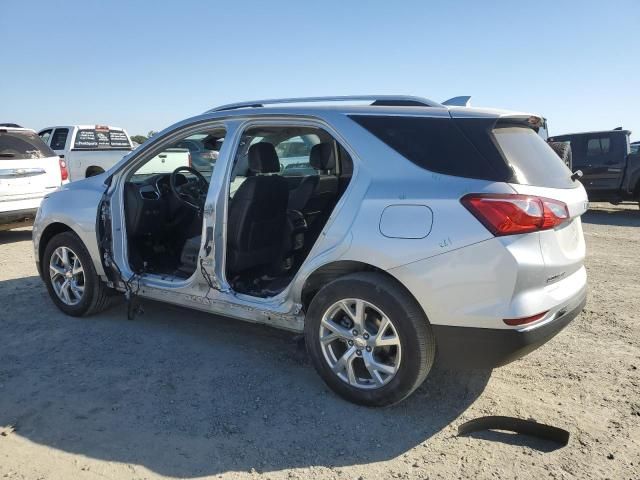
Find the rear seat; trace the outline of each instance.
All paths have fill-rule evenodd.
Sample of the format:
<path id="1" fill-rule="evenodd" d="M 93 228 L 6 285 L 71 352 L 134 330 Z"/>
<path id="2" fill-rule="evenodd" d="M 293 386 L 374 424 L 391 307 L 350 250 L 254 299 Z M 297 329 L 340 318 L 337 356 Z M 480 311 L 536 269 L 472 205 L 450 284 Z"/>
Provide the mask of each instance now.
<path id="1" fill-rule="evenodd" d="M 289 209 L 301 211 L 309 224 L 313 223 L 319 218 L 328 218 L 338 198 L 339 186 L 339 178 L 332 172 L 336 165 L 333 144 L 325 142 L 312 147 L 309 160 L 310 165 L 319 172 L 318 175 L 310 175 L 305 177 L 295 190 L 291 191 L 289 198 Z"/>
<path id="2" fill-rule="evenodd" d="M 312 167 L 319 171 L 316 186 L 302 210 L 306 217 L 311 217 L 307 222 L 312 223 L 321 218 L 328 219 L 338 198 L 339 185 L 339 181 L 337 176 L 331 173 L 335 169 L 336 163 L 333 144 L 326 142 L 315 145 L 311 150 L 309 161 Z"/>

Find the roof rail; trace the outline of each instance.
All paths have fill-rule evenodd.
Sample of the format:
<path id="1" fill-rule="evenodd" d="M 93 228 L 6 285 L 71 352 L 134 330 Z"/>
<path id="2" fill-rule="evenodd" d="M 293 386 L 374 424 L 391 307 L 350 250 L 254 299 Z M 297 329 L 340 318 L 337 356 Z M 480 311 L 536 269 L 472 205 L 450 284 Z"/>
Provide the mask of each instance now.
<path id="1" fill-rule="evenodd" d="M 228 104 L 216 107 L 207 111 L 207 113 L 244 108 L 264 107 L 265 105 L 303 103 L 336 102 L 363 101 L 372 101 L 371 105 L 384 106 L 413 106 L 436 107 L 441 107 L 442 105 L 436 102 L 421 97 L 396 95 L 358 95 L 354 96 L 338 96 L 289 98 L 258 100 Z"/>

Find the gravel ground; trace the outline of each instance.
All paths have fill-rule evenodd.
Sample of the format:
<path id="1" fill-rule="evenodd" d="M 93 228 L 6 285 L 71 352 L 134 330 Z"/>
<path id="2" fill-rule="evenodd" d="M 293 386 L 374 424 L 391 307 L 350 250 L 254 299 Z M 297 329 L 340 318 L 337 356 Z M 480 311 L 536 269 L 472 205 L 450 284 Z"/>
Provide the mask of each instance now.
<path id="1" fill-rule="evenodd" d="M 145 315 L 129 322 L 123 305 L 88 319 L 65 317 L 52 305 L 34 267 L 29 229 L 0 233 L 0 477 L 34 479 L 135 479 L 180 477 L 303 479 L 312 478 L 363 479 L 414 478 L 589 478 L 640 479 L 640 328 L 639 323 L 640 213 L 636 207 L 616 207 L 598 204 L 584 217 L 591 294 L 585 311 L 559 336 L 529 356 L 496 371 L 454 372 L 438 367 L 411 398 L 397 406 L 384 409 L 361 408 L 340 400 L 323 385 L 291 334 L 151 302 L 145 303 Z M 457 426 L 468 419 L 491 414 L 532 418 L 570 430 L 569 446 L 562 447 L 522 436 L 490 431 L 463 438 L 456 436 Z"/>

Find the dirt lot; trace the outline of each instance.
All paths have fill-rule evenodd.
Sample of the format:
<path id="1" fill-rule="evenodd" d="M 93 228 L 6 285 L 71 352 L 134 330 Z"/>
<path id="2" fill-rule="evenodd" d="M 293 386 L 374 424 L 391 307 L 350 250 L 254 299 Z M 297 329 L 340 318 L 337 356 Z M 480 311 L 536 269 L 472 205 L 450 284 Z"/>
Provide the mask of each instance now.
<path id="1" fill-rule="evenodd" d="M 598 205 L 584 217 L 591 295 L 586 309 L 559 337 L 526 358 L 498 370 L 461 373 L 438 368 L 410 400 L 388 409 L 367 409 L 342 402 L 323 385 L 289 333 L 148 302 L 145 315 L 129 322 L 122 306 L 87 320 L 65 317 L 55 309 L 35 271 L 29 229 L 0 233 L 0 477 L 33 479 L 164 478 L 341 478 L 587 478 L 640 479 L 640 237 L 640 211 L 635 207 L 627 209 Z M 570 430 L 570 444 L 563 448 L 522 436 L 496 432 L 457 438 L 456 427 L 467 419 L 489 414 L 535 418 Z"/>

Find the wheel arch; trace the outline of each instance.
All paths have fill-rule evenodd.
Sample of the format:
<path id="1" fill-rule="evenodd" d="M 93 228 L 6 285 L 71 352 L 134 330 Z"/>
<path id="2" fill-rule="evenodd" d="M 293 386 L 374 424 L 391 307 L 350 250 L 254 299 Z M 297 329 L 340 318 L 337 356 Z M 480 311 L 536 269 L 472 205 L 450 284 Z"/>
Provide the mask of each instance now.
<path id="1" fill-rule="evenodd" d="M 67 232 L 71 232 L 80 237 L 74 230 L 73 228 L 66 224 L 61 222 L 53 222 L 46 227 L 39 236 L 38 249 L 38 263 L 40 276 L 42 276 L 44 271 L 43 264 L 43 256 L 47 245 L 52 238 L 61 233 Z"/>
<path id="2" fill-rule="evenodd" d="M 105 172 L 105 171 L 102 167 L 93 165 L 87 168 L 85 172 L 85 178 L 88 178 L 92 176 L 98 175 Z"/>
<path id="3" fill-rule="evenodd" d="M 314 297 L 322 287 L 335 280 L 346 275 L 359 272 L 367 272 L 378 273 L 390 279 L 400 287 L 406 291 L 423 313 L 427 316 L 421 305 L 410 290 L 392 274 L 387 271 L 368 263 L 359 261 L 349 260 L 342 260 L 325 264 L 319 267 L 310 274 L 305 281 L 301 293 L 301 302 L 305 313 Z"/>

